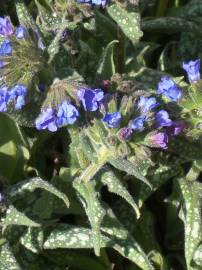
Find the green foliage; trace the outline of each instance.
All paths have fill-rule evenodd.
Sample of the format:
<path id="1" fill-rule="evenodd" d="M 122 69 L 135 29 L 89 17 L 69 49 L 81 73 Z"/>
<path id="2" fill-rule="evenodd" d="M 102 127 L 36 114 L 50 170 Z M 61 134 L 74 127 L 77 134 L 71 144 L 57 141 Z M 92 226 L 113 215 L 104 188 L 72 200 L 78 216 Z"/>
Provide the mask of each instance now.
<path id="1" fill-rule="evenodd" d="M 202 224 L 201 220 L 202 198 L 201 174 L 202 170 L 201 127 L 201 81 L 191 86 L 183 76 L 181 68 L 183 62 L 202 57 L 202 3 L 198 0 L 177 0 L 173 1 L 161 0 L 132 0 L 120 1 L 110 0 L 105 7 L 80 3 L 75 0 L 21 0 L 9 1 L 1 0 L 0 14 L 10 16 L 14 30 L 19 24 L 28 28 L 29 38 L 16 41 L 15 37 L 11 36 L 14 53 L 10 56 L 3 58 L 7 66 L 0 69 L 1 85 L 5 84 L 9 87 L 19 82 L 13 74 L 26 81 L 29 90 L 26 99 L 26 105 L 20 110 L 14 110 L 10 103 L 7 113 L 0 113 L 0 270 L 67 270 L 108 270 L 112 269 L 125 270 L 202 270 Z M 63 102 L 64 97 L 78 109 L 80 115 L 75 124 L 64 126 L 54 133 L 47 130 L 35 130 L 35 120 L 46 107 L 53 107 L 55 118 L 57 103 Z M 157 110 L 166 109 L 173 121 L 184 121 L 186 127 L 179 137 L 169 136 L 168 149 L 160 149 L 149 147 L 146 142 L 147 131 L 168 132 L 167 127 L 158 128 L 153 120 Z M 156 96 L 158 106 L 147 115 L 147 122 L 141 132 L 134 131 L 131 139 L 121 137 L 121 128 L 130 127 L 130 121 L 141 114 L 136 105 L 140 96 L 151 96 Z M 98 111 L 86 111 L 78 98 L 77 91 L 80 87 L 103 88 L 106 100 L 100 102 Z M 163 76 L 172 76 L 184 95 L 179 103 L 169 102 L 165 97 L 156 94 L 157 85 Z M 123 115 L 118 128 L 111 128 L 101 120 L 105 113 L 118 111 Z M 2 97 L 0 92 L 0 109 L 2 105 Z M 5 37 L 0 36 L 1 43 Z M 45 90 L 39 88 L 42 84 Z"/>

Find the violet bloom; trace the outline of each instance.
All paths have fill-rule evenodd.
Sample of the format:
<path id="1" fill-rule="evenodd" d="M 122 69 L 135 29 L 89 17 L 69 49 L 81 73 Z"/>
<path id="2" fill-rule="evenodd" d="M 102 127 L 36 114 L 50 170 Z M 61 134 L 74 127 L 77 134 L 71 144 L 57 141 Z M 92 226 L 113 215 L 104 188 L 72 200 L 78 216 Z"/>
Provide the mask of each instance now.
<path id="1" fill-rule="evenodd" d="M 136 118 L 132 120 L 131 120 L 130 124 L 130 128 L 134 130 L 139 131 L 143 130 L 144 126 L 145 118 L 145 116 L 140 116 Z"/>
<path id="2" fill-rule="evenodd" d="M 120 112 L 115 112 L 111 113 L 106 113 L 102 120 L 103 122 L 107 123 L 108 127 L 113 128 L 117 128 L 119 125 L 121 120 L 121 116 Z"/>
<path id="3" fill-rule="evenodd" d="M 173 122 L 172 121 L 169 117 L 169 116 L 168 112 L 164 110 L 160 110 L 160 111 L 156 113 L 155 119 L 156 121 L 157 127 L 166 127 L 171 126 Z"/>
<path id="4" fill-rule="evenodd" d="M 120 129 L 118 133 L 118 135 L 119 139 L 125 141 L 125 140 L 129 140 L 131 138 L 133 131 L 133 129 L 128 127 L 123 127 L 125 128 Z"/>
<path id="5" fill-rule="evenodd" d="M 100 5 L 104 7 L 107 3 L 107 0 L 77 0 L 77 3 L 87 3 L 93 5 Z"/>
<path id="6" fill-rule="evenodd" d="M 38 117 L 35 122 L 35 125 L 38 130 L 42 130 L 47 129 L 52 132 L 58 131 L 57 130 L 58 126 L 57 128 L 56 119 L 55 110 L 50 107 L 44 109 Z"/>
<path id="7" fill-rule="evenodd" d="M 177 122 L 173 122 L 172 125 L 167 128 L 167 134 L 170 136 L 176 136 L 180 134 L 186 127 L 186 124 L 182 121 L 175 121 Z"/>
<path id="8" fill-rule="evenodd" d="M 99 106 L 99 102 L 104 98 L 104 94 L 102 90 L 100 89 L 94 89 L 84 88 L 80 88 L 77 93 L 78 98 L 82 103 L 86 111 L 95 111 L 97 110 Z"/>
<path id="9" fill-rule="evenodd" d="M 15 110 L 18 110 L 22 108 L 25 104 L 25 99 L 27 92 L 27 88 L 26 86 L 21 84 L 17 84 L 16 86 L 12 88 L 9 92 L 10 96 L 10 101 L 13 100 L 15 104 Z"/>
<path id="10" fill-rule="evenodd" d="M 0 88 L 0 112 L 6 112 L 7 110 L 7 106 L 9 102 L 10 98 L 9 91 L 8 93 L 8 89 L 7 87 L 4 87 Z"/>
<path id="11" fill-rule="evenodd" d="M 7 56 L 12 54 L 12 49 L 10 43 L 10 41 L 6 39 L 7 40 L 3 40 L 3 41 L 0 45 L 0 56 Z"/>
<path id="12" fill-rule="evenodd" d="M 22 39 L 26 37 L 27 32 L 25 27 L 23 26 L 19 26 L 16 30 L 15 34 L 18 39 Z"/>
<path id="13" fill-rule="evenodd" d="M 8 17 L 0 17 L 0 35 L 3 36 L 9 36 L 13 34 L 13 29 L 10 21 Z"/>
<path id="14" fill-rule="evenodd" d="M 166 133 L 162 132 L 156 133 L 157 132 L 153 132 L 149 134 L 148 134 L 146 138 L 146 140 L 148 144 L 150 147 L 166 149 L 167 148 L 168 140 L 168 135 Z"/>
<path id="15" fill-rule="evenodd" d="M 75 106 L 74 106 L 68 102 L 67 101 L 63 101 L 58 108 L 57 117 L 57 125 L 60 127 L 69 124 L 73 124 L 77 119 L 77 118 L 79 115 L 78 111 Z"/>
<path id="16" fill-rule="evenodd" d="M 190 83 L 195 83 L 200 80 L 200 59 L 198 59 L 194 61 L 190 61 L 186 63 L 183 63 L 183 68 L 186 72 L 188 76 L 188 79 Z"/>
<path id="17" fill-rule="evenodd" d="M 168 77 L 162 77 L 160 83 L 159 81 L 157 93 L 160 94 L 164 95 L 172 101 L 178 101 L 181 97 L 182 95 L 181 90 L 180 90 L 172 79 Z"/>
<path id="18" fill-rule="evenodd" d="M 151 110 L 157 106 L 158 106 L 158 104 L 155 97 L 147 97 L 141 96 L 137 104 L 138 108 L 139 109 L 140 109 L 143 114 L 147 113 Z"/>
<path id="19" fill-rule="evenodd" d="M 50 107 L 43 109 L 41 113 L 38 117 L 35 122 L 35 125 L 38 130 L 42 130 L 47 129 L 52 132 L 56 132 L 59 127 L 69 124 L 73 124 L 76 121 L 79 114 L 75 106 L 74 106 L 67 101 L 65 100 L 58 106 L 59 107 L 54 109 Z"/>

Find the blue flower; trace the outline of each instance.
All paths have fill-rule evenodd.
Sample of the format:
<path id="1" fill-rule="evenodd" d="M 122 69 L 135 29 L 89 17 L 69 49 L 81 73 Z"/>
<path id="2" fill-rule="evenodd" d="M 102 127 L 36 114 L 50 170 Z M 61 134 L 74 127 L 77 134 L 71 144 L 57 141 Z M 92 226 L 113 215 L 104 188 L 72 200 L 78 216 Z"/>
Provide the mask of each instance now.
<path id="1" fill-rule="evenodd" d="M 7 56 L 12 54 L 12 49 L 10 43 L 10 41 L 8 40 L 4 40 L 0 45 L 0 56 Z"/>
<path id="2" fill-rule="evenodd" d="M 13 34 L 13 29 L 11 25 L 10 21 L 8 17 L 0 17 L 0 35 L 5 36 L 9 36 Z"/>
<path id="3" fill-rule="evenodd" d="M 4 67 L 4 63 L 1 59 L 0 62 L 0 69 Z"/>
<path id="4" fill-rule="evenodd" d="M 187 73 L 189 82 L 191 83 L 195 83 L 200 80 L 200 59 L 198 59 L 194 61 L 190 61 L 186 63 L 183 63 L 183 68 Z"/>
<path id="5" fill-rule="evenodd" d="M 121 120 L 121 116 L 120 112 L 114 112 L 112 113 L 106 113 L 103 119 L 102 120 L 103 122 L 107 123 L 107 125 L 111 128 L 117 128 L 119 125 Z"/>
<path id="6" fill-rule="evenodd" d="M 134 130 L 140 131 L 143 130 L 144 126 L 145 118 L 145 116 L 140 116 L 134 119 L 130 122 L 130 127 Z"/>
<path id="7" fill-rule="evenodd" d="M 18 39 L 22 39 L 26 37 L 27 32 L 25 27 L 21 26 L 19 26 L 16 30 L 15 34 Z"/>
<path id="8" fill-rule="evenodd" d="M 7 105 L 9 101 L 10 97 L 7 87 L 2 87 L 4 88 L 0 88 L 0 112 L 6 112 L 7 110 Z"/>
<path id="9" fill-rule="evenodd" d="M 64 101 L 58 106 L 57 110 L 50 107 L 43 109 L 41 113 L 35 122 L 35 125 L 38 130 L 48 129 L 49 131 L 53 132 L 57 131 L 58 128 L 67 124 L 72 124 L 76 121 L 79 114 L 77 110 L 73 105 L 66 101 Z"/>
<path id="10" fill-rule="evenodd" d="M 105 6 L 107 4 L 107 0 L 77 0 L 78 3 L 87 3 L 97 5 Z"/>
<path id="11" fill-rule="evenodd" d="M 125 128 L 120 129 L 118 133 L 118 135 L 119 139 L 125 141 L 125 140 L 129 140 L 131 138 L 133 131 L 133 129 L 128 127 L 123 127 Z"/>
<path id="12" fill-rule="evenodd" d="M 61 105 L 59 106 L 57 114 L 57 123 L 59 127 L 68 124 L 73 124 L 77 119 L 77 118 L 79 115 L 78 111 L 75 106 L 74 106 L 66 101 L 63 101 Z"/>
<path id="13" fill-rule="evenodd" d="M 49 131 L 53 132 L 57 131 L 58 128 L 56 122 L 55 109 L 54 111 L 51 107 L 47 107 L 49 108 L 44 109 L 36 120 L 35 123 L 37 129 L 40 130 L 48 129 Z"/>
<path id="14" fill-rule="evenodd" d="M 15 109 L 18 110 L 22 108 L 25 104 L 25 97 L 27 93 L 27 88 L 26 86 L 21 84 L 17 84 L 16 86 L 12 88 L 9 92 L 10 96 L 10 100 L 13 100 L 15 104 Z"/>
<path id="15" fill-rule="evenodd" d="M 167 148 L 168 140 L 168 135 L 166 133 L 162 132 L 156 133 L 157 132 L 153 132 L 151 133 L 146 136 L 146 140 L 149 146 L 152 147 L 160 148 L 165 149 Z"/>
<path id="16" fill-rule="evenodd" d="M 173 122 L 172 121 L 169 117 L 169 113 L 168 115 L 167 111 L 163 110 L 160 110 L 160 111 L 156 113 L 155 119 L 157 124 L 157 127 L 166 127 L 171 126 Z"/>
<path id="17" fill-rule="evenodd" d="M 160 83 L 159 81 L 157 93 L 159 94 L 163 94 L 164 95 L 168 98 L 173 101 L 178 101 L 180 99 L 182 95 L 181 90 L 177 87 L 175 83 L 171 78 L 167 77 L 162 77 Z"/>
<path id="18" fill-rule="evenodd" d="M 99 103 L 97 102 L 99 102 L 103 99 L 104 95 L 103 91 L 100 89 L 94 89 L 94 90 L 86 88 L 80 88 L 77 93 L 78 98 L 82 103 L 86 111 L 95 111 L 98 109 Z"/>
<path id="19" fill-rule="evenodd" d="M 138 109 L 140 109 L 143 114 L 147 113 L 151 110 L 157 106 L 158 106 L 158 104 L 156 100 L 156 98 L 152 97 L 147 97 L 141 96 L 139 100 L 137 105 Z"/>

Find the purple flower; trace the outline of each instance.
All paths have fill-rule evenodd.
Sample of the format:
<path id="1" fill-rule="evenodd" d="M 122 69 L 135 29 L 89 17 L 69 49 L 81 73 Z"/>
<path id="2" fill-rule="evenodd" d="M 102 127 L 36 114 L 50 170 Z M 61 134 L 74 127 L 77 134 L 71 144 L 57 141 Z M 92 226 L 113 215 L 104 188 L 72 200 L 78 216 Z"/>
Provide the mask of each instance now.
<path id="1" fill-rule="evenodd" d="M 59 106 L 57 114 L 57 123 L 59 127 L 63 126 L 67 124 L 73 124 L 77 119 L 77 118 L 79 115 L 78 111 L 75 106 L 74 106 L 66 101 L 63 101 L 61 105 Z"/>
<path id="2" fill-rule="evenodd" d="M 88 3 L 94 5 L 100 5 L 104 7 L 107 3 L 107 0 L 77 0 L 77 3 Z"/>
<path id="3" fill-rule="evenodd" d="M 169 117 L 169 113 L 168 115 L 167 111 L 163 110 L 160 110 L 160 111 L 156 113 L 155 119 L 156 121 L 157 127 L 166 127 L 171 126 L 173 122 L 172 121 Z"/>
<path id="4" fill-rule="evenodd" d="M 15 104 L 15 109 L 18 110 L 22 108 L 25 104 L 25 97 L 27 93 L 27 88 L 26 86 L 21 84 L 17 84 L 16 86 L 12 88 L 9 92 L 10 96 L 10 100 L 13 100 Z"/>
<path id="5" fill-rule="evenodd" d="M 170 136 L 176 136 L 180 134 L 186 127 L 186 124 L 182 121 L 175 121 L 177 122 L 173 122 L 172 125 L 167 128 L 167 134 Z"/>
<path id="6" fill-rule="evenodd" d="M 3 40 L 3 41 L 0 45 L 0 56 L 7 56 L 12 54 L 12 49 L 10 43 L 10 41 L 8 40 Z"/>
<path id="7" fill-rule="evenodd" d="M 121 120 L 121 116 L 120 112 L 115 112 L 113 113 L 106 113 L 103 119 L 101 120 L 106 123 L 107 123 L 107 125 L 111 128 L 117 128 L 119 125 Z"/>
<path id="8" fill-rule="evenodd" d="M 200 80 L 200 59 L 198 59 L 194 61 L 190 61 L 186 63 L 183 63 L 183 68 L 187 73 L 189 82 L 191 83 L 195 83 Z"/>
<path id="9" fill-rule="evenodd" d="M 125 141 L 125 140 L 129 140 L 131 138 L 133 131 L 133 129 L 128 127 L 123 127 L 125 128 L 120 129 L 118 133 L 118 135 L 119 139 Z"/>
<path id="10" fill-rule="evenodd" d="M 162 77 L 160 83 L 159 81 L 157 93 L 160 94 L 164 95 L 168 98 L 173 101 L 177 101 L 181 98 L 182 94 L 180 89 L 177 87 L 175 83 L 171 78 L 167 77 Z"/>
<path id="11" fill-rule="evenodd" d="M 146 141 L 150 147 L 166 149 L 167 148 L 168 140 L 168 135 L 166 133 L 162 132 L 156 133 L 157 132 L 153 132 L 149 134 L 148 134 L 146 138 Z"/>
<path id="12" fill-rule="evenodd" d="M 97 102 L 99 102 L 103 99 L 104 95 L 103 91 L 100 89 L 94 89 L 94 90 L 86 88 L 80 88 L 77 93 L 78 98 L 82 103 L 86 111 L 95 111 L 98 109 L 99 103 Z"/>
<path id="13" fill-rule="evenodd" d="M 137 106 L 138 106 L 138 110 L 139 108 L 143 114 L 147 113 L 151 110 L 157 106 L 158 106 L 158 104 L 156 100 L 156 98 L 152 97 L 147 97 L 141 96 L 139 100 Z"/>
<path id="14" fill-rule="evenodd" d="M 0 202 L 1 204 L 4 200 L 4 196 L 0 191 Z"/>
<path id="15" fill-rule="evenodd" d="M 47 107 L 49 108 L 44 109 L 36 120 L 35 124 L 37 129 L 40 130 L 48 129 L 49 131 L 53 132 L 57 131 L 56 119 L 55 110 L 54 111 L 51 107 Z"/>
<path id="16" fill-rule="evenodd" d="M 6 112 L 7 110 L 7 105 L 9 101 L 10 97 L 7 87 L 2 87 L 4 88 L 0 88 L 0 112 Z"/>
<path id="17" fill-rule="evenodd" d="M 134 119 L 130 122 L 130 128 L 134 130 L 140 131 L 143 130 L 144 126 L 145 118 L 145 116 L 140 116 Z"/>
<path id="18" fill-rule="evenodd" d="M 66 101 L 63 101 L 58 107 L 57 109 L 53 109 L 50 107 L 43 109 L 41 113 L 35 122 L 35 125 L 38 130 L 48 129 L 49 131 L 53 132 L 57 131 L 58 128 L 67 124 L 72 124 L 76 121 L 79 114 L 77 110 L 73 105 Z"/>
<path id="19" fill-rule="evenodd" d="M 22 39 L 26 37 L 27 32 L 25 27 L 23 26 L 19 26 L 16 30 L 15 34 L 18 39 Z"/>
<path id="20" fill-rule="evenodd" d="M 0 17 L 0 35 L 5 36 L 9 36 L 13 34 L 13 30 L 12 26 L 8 17 Z"/>
<path id="21" fill-rule="evenodd" d="M 4 67 L 4 63 L 1 59 L 0 62 L 0 69 Z"/>

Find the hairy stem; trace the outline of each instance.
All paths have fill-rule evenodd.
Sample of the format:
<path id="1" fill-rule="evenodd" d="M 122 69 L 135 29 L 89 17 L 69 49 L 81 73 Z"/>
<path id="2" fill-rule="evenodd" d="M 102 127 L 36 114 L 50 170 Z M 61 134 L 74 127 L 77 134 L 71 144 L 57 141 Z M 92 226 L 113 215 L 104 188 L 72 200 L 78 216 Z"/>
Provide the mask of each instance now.
<path id="1" fill-rule="evenodd" d="M 87 182 L 91 179 L 92 179 L 95 174 L 104 166 L 109 159 L 110 155 L 109 156 L 109 151 L 106 147 L 102 147 L 104 148 L 101 148 L 98 154 L 98 159 L 97 161 L 90 164 L 82 174 L 81 173 L 80 179 L 86 182 Z"/>

